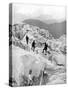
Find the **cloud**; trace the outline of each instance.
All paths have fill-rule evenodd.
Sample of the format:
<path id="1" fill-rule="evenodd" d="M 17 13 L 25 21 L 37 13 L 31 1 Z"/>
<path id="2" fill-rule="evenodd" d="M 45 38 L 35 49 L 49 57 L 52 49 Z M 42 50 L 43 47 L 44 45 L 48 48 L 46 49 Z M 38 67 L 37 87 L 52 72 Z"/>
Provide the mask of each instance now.
<path id="1" fill-rule="evenodd" d="M 49 19 L 53 18 L 52 19 L 58 20 L 61 19 L 65 20 L 66 18 L 65 11 L 65 7 L 63 6 L 54 6 L 40 5 L 26 4 L 13 4 L 13 18 L 17 18 L 15 19 L 19 18 L 19 15 L 22 16 L 23 19 L 23 15 L 26 19 L 29 18 L 33 18 L 41 16 L 45 15 L 43 16 L 46 16 L 43 18 Z M 49 17 L 46 18 L 47 15 Z M 50 18 L 50 17 L 51 17 L 51 18 Z"/>

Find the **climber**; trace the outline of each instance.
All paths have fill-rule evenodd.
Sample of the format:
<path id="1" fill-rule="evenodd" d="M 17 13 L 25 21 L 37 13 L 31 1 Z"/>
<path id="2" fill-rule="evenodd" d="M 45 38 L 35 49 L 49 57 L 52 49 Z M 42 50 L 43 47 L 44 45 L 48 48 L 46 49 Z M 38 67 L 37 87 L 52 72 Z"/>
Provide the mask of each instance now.
<path id="1" fill-rule="evenodd" d="M 29 39 L 29 38 L 26 34 L 26 42 L 28 45 Z"/>
<path id="2" fill-rule="evenodd" d="M 28 79 L 29 86 L 31 84 L 32 80 L 32 70 L 30 68 L 29 73 L 29 81 Z"/>
<path id="3" fill-rule="evenodd" d="M 35 49 L 35 43 L 36 45 L 35 41 L 35 39 L 32 43 L 32 48 L 34 52 Z"/>
<path id="4" fill-rule="evenodd" d="M 48 45 L 45 41 L 44 45 L 45 43 L 43 50 L 43 54 L 45 50 L 46 53 L 47 51 Z"/>
<path id="5" fill-rule="evenodd" d="M 48 73 L 45 71 L 43 71 L 43 84 L 45 85 L 48 81 Z"/>

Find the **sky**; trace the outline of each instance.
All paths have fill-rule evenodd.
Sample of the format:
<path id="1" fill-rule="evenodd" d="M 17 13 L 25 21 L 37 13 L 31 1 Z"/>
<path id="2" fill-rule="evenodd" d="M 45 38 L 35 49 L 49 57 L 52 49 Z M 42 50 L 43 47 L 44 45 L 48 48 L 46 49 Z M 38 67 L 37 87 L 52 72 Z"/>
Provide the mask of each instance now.
<path id="1" fill-rule="evenodd" d="M 65 20 L 66 18 L 66 8 L 63 6 L 53 6 L 41 5 L 27 4 L 13 4 L 13 18 L 14 22 L 15 22 L 26 19 L 35 18 L 39 17 L 43 19 L 44 17 L 46 20 L 53 19 L 54 19 L 58 21 L 59 20 Z"/>

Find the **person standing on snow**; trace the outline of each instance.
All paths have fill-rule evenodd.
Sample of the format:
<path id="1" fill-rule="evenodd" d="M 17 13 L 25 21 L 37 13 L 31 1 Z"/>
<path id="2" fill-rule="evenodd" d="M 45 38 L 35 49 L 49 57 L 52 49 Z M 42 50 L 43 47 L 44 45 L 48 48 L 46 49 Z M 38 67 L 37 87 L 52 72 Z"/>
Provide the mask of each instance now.
<path id="1" fill-rule="evenodd" d="M 36 45 L 35 41 L 35 39 L 32 43 L 32 48 L 34 52 L 35 49 L 35 43 Z"/>
<path id="2" fill-rule="evenodd" d="M 29 39 L 29 38 L 26 34 L 26 42 L 28 45 Z"/>
<path id="3" fill-rule="evenodd" d="M 45 50 L 46 53 L 47 51 L 48 45 L 45 41 L 44 49 L 43 47 L 43 54 Z"/>

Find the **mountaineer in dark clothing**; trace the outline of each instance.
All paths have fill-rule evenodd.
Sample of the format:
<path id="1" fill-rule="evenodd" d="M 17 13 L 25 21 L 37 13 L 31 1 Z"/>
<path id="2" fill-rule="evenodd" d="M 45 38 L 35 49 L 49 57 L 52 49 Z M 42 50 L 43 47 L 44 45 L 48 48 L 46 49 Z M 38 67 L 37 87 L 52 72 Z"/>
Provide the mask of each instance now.
<path id="1" fill-rule="evenodd" d="M 45 50 L 46 53 L 47 51 L 48 45 L 45 41 L 44 49 L 43 47 L 43 54 Z"/>
<path id="2" fill-rule="evenodd" d="M 32 48 L 34 52 L 35 49 L 35 43 L 36 45 L 35 41 L 35 39 L 32 43 Z"/>
<path id="3" fill-rule="evenodd" d="M 26 42 L 28 45 L 29 38 L 30 37 L 26 36 Z"/>

